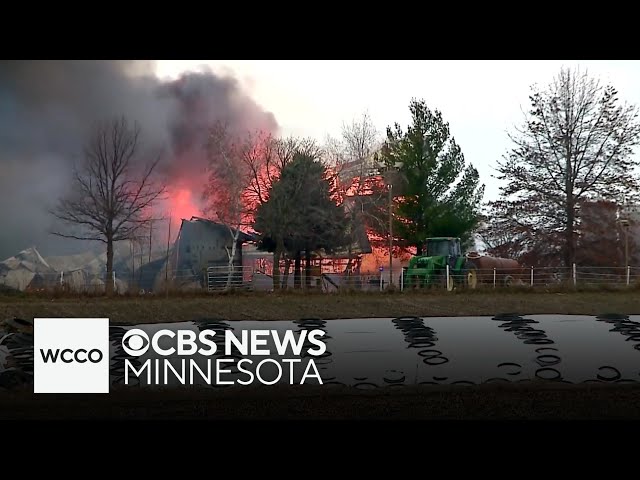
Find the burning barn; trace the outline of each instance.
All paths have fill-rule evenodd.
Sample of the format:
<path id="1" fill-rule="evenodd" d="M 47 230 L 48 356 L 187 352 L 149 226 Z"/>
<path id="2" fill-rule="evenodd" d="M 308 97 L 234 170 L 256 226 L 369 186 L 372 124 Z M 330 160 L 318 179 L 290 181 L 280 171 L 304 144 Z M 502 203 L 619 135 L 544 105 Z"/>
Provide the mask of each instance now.
<path id="1" fill-rule="evenodd" d="M 233 249 L 233 240 L 237 230 L 226 225 L 198 217 L 192 217 L 188 220 L 183 219 L 174 247 L 173 256 L 173 269 L 175 279 L 197 276 L 203 283 L 207 271 L 217 273 L 214 277 L 216 282 L 226 283 L 226 275 L 228 270 L 229 256 Z M 234 267 L 238 267 L 238 274 L 242 280 L 241 268 L 243 263 L 242 254 L 242 245 L 255 239 L 254 237 L 243 232 L 239 232 L 233 260 Z"/>

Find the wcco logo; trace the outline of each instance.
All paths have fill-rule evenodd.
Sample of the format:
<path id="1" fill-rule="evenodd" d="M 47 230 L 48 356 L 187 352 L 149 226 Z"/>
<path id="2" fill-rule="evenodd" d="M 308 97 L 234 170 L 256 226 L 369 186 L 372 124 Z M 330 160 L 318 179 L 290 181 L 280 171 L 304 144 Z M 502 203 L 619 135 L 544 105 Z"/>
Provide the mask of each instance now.
<path id="1" fill-rule="evenodd" d="M 70 363 L 74 362 L 83 363 L 89 362 L 94 363 L 100 363 L 103 357 L 103 353 L 98 349 L 89 350 L 85 349 L 72 350 L 72 349 L 40 350 L 41 355 L 44 363 L 56 363 L 58 360 L 65 363 Z"/>
<path id="2" fill-rule="evenodd" d="M 110 381 L 109 374 L 109 320 L 101 318 L 34 318 L 34 393 L 108 393 Z"/>

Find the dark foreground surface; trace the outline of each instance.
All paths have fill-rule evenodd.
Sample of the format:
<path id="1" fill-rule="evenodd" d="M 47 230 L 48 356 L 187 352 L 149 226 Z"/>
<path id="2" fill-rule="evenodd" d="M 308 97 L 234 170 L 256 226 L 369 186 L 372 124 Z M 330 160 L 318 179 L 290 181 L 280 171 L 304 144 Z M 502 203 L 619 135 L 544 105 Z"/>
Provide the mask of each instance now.
<path id="1" fill-rule="evenodd" d="M 52 317 L 109 318 L 112 325 L 190 321 L 196 318 L 214 317 L 226 320 L 294 320 L 304 317 L 315 317 L 324 319 L 407 316 L 461 316 L 494 315 L 500 312 L 519 312 L 526 315 L 537 314 L 567 314 L 596 315 L 606 312 L 616 312 L 631 315 L 640 313 L 640 290 L 616 291 L 575 291 L 549 292 L 545 290 L 499 290 L 482 289 L 468 292 L 410 292 L 393 294 L 359 293 L 341 295 L 284 293 L 280 294 L 255 293 L 227 295 L 202 295 L 193 297 L 95 298 L 58 298 L 42 296 L 0 296 L 0 320 L 18 317 L 31 320 L 35 317 Z"/>
<path id="2" fill-rule="evenodd" d="M 591 383 L 573 385 L 542 382 L 514 384 L 489 384 L 473 386 L 417 386 L 363 391 L 346 387 L 312 386 L 287 386 L 221 390 L 185 389 L 159 391 L 125 388 L 102 395 L 35 395 L 29 391 L 0 392 L 0 420 L 135 419 L 289 420 L 502 420 L 531 420 L 640 419 L 640 385 Z"/>

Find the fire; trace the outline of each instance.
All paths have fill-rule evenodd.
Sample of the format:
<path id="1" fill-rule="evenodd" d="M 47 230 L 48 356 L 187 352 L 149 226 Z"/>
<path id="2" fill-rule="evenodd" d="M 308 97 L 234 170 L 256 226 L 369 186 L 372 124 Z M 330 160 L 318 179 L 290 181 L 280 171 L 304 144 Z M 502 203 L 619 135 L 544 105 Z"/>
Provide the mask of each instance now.
<path id="1" fill-rule="evenodd" d="M 180 228 L 182 219 L 189 219 L 193 216 L 202 216 L 201 208 L 193 194 L 192 190 L 188 188 L 180 186 L 181 187 L 172 187 L 168 189 L 166 198 L 159 207 L 158 215 L 166 218 L 171 217 L 171 241 L 175 240 L 177 234 Z"/>
<path id="2" fill-rule="evenodd" d="M 189 218 L 194 215 L 198 215 L 200 213 L 199 209 L 195 204 L 193 200 L 191 191 L 185 188 L 176 190 L 174 194 L 170 196 L 170 207 L 173 213 L 174 218 Z"/>

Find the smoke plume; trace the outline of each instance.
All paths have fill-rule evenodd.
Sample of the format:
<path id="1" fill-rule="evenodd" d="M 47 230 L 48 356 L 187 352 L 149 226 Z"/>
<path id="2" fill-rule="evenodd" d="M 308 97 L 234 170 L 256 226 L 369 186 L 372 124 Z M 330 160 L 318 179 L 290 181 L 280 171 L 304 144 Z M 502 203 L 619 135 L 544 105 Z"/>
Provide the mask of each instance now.
<path id="1" fill-rule="evenodd" d="M 199 202 L 204 180 L 203 173 L 206 166 L 204 147 L 207 127 L 217 120 L 226 120 L 231 127 L 240 130 L 264 130 L 276 134 L 278 125 L 273 114 L 265 111 L 245 93 L 234 78 L 218 76 L 210 71 L 184 74 L 174 81 L 161 81 L 154 75 L 154 62 L 134 61 L 1 61 L 0 70 L 0 261 L 27 247 L 36 246 L 43 255 L 65 254 L 86 249 L 87 245 L 49 235 L 53 220 L 47 212 L 68 189 L 73 161 L 81 160 L 83 147 L 94 123 L 120 114 L 140 124 L 144 149 L 162 150 L 162 168 L 171 180 L 169 186 L 174 203 L 188 209 Z M 182 212 L 173 212 L 174 217 Z"/>

